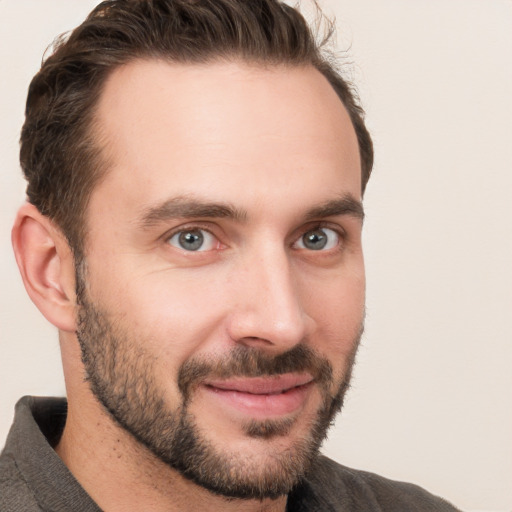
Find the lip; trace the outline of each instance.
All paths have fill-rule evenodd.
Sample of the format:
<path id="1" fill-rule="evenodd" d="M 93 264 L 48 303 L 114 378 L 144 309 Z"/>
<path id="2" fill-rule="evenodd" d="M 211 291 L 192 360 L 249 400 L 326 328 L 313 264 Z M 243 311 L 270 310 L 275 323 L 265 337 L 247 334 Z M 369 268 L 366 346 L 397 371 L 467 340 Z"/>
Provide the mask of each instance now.
<path id="1" fill-rule="evenodd" d="M 313 384 L 313 377 L 308 374 L 283 374 L 278 376 L 247 378 L 240 377 L 223 380 L 211 380 L 204 383 L 203 388 L 211 397 L 215 401 L 222 406 L 234 409 L 255 419 L 261 419 L 284 416 L 294 413 L 302 407 Z"/>

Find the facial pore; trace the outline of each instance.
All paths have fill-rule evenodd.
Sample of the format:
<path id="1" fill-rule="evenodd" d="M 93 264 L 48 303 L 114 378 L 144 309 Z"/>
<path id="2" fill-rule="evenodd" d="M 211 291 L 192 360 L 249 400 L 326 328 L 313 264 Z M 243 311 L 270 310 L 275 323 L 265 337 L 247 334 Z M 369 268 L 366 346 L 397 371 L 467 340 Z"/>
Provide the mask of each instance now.
<path id="1" fill-rule="evenodd" d="M 204 358 L 192 357 L 182 364 L 177 376 L 177 384 L 182 401 L 170 409 L 154 376 L 155 357 L 145 352 L 143 340 L 137 339 L 118 323 L 112 323 L 107 312 L 99 309 L 88 298 L 81 265 L 77 269 L 77 293 L 79 308 L 77 335 L 81 348 L 86 377 L 93 393 L 115 421 L 158 458 L 190 480 L 216 494 L 231 498 L 250 499 L 276 498 L 287 494 L 301 480 L 316 457 L 320 446 L 335 416 L 341 409 L 344 396 L 348 388 L 353 364 L 361 334 L 353 343 L 353 351 L 348 359 L 341 380 L 334 382 L 332 367 L 329 361 L 318 354 L 305 343 L 298 344 L 291 349 L 278 355 L 270 356 L 261 350 L 240 345 L 233 348 L 229 356 Z M 198 386 L 207 378 L 253 377 L 279 375 L 290 372 L 310 372 L 322 395 L 322 403 L 308 429 L 308 433 L 295 441 L 291 449 L 276 453 L 263 464 L 225 446 L 214 446 L 201 429 L 198 420 L 188 409 Z M 243 425 L 244 434 L 249 438 L 269 439 L 287 435 L 297 418 L 252 420 Z"/>

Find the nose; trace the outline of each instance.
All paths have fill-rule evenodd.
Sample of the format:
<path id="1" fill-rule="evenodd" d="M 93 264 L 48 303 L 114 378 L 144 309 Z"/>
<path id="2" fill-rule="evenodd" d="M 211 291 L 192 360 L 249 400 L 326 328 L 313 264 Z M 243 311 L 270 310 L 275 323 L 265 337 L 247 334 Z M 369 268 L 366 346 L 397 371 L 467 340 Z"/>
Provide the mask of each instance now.
<path id="1" fill-rule="evenodd" d="M 315 322 L 307 313 L 304 302 L 305 298 L 297 275 L 286 249 L 278 246 L 269 246 L 238 262 L 239 267 L 232 277 L 233 289 L 233 301 L 228 323 L 229 337 L 237 343 L 246 346 L 279 352 L 286 351 L 310 336 L 315 328 Z"/>

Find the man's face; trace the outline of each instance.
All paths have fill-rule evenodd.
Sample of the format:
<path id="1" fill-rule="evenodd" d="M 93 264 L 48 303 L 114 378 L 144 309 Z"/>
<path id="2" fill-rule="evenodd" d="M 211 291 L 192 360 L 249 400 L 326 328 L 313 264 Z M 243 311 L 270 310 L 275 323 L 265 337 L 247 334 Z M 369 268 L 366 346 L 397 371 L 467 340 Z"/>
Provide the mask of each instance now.
<path id="1" fill-rule="evenodd" d="M 197 66 L 171 64 L 159 61 L 137 61 L 113 72 L 100 99 L 96 129 L 110 169 L 93 193 L 88 207 L 86 253 L 78 273 L 81 283 L 78 337 L 92 390 L 116 420 L 161 459 L 197 483 L 219 494 L 246 498 L 285 495 L 307 469 L 341 403 L 362 328 L 364 309 L 364 270 L 361 246 L 360 164 L 356 137 L 345 109 L 326 80 L 314 68 L 259 67 L 236 63 L 220 63 Z"/>

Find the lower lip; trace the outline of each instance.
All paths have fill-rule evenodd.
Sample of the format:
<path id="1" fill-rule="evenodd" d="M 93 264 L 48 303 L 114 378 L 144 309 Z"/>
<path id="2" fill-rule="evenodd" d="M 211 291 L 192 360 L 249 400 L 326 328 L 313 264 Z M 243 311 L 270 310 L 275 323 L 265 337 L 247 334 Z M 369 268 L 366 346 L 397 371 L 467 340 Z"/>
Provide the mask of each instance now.
<path id="1" fill-rule="evenodd" d="M 204 388 L 214 400 L 220 401 L 224 404 L 254 418 L 260 419 L 283 416 L 291 414 L 295 412 L 301 408 L 307 399 L 307 395 L 312 386 L 312 382 L 304 385 L 292 388 L 283 393 L 275 394 L 254 394 L 230 390 L 221 389 L 209 386 L 204 386 Z"/>

